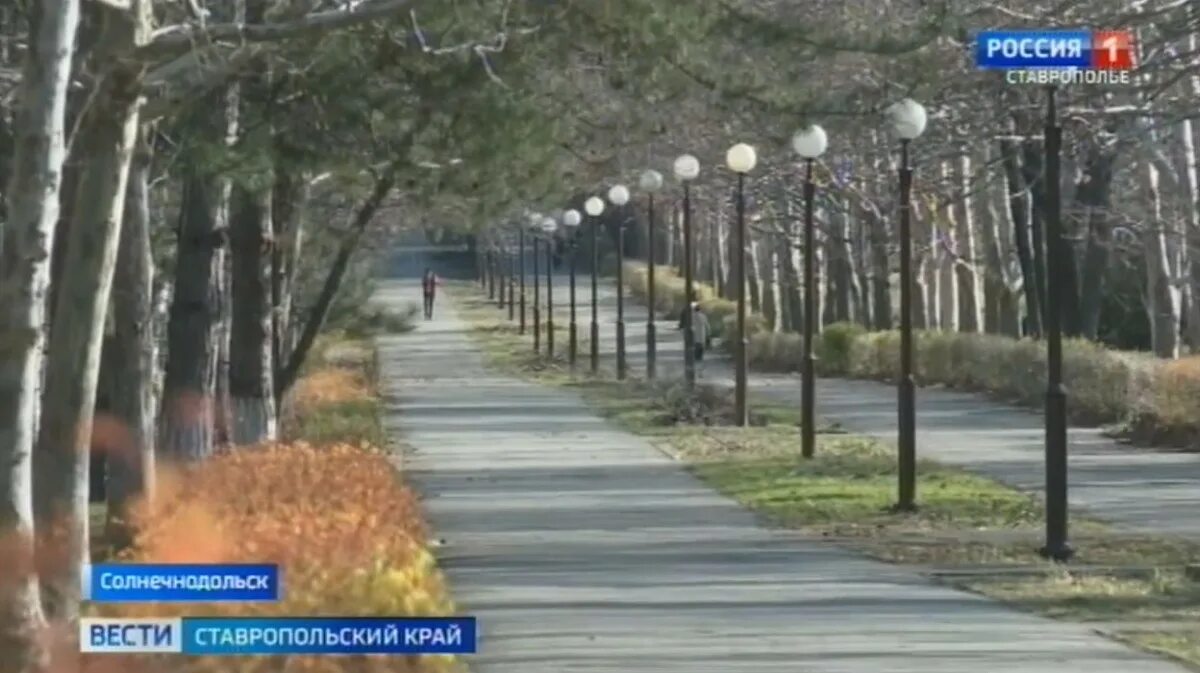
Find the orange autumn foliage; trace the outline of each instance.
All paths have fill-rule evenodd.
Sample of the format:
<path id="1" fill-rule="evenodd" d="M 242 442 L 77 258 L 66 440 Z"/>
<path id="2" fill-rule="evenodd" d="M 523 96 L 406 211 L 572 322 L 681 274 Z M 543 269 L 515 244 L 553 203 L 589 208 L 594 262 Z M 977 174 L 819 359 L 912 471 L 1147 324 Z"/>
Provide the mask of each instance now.
<path id="1" fill-rule="evenodd" d="M 370 398 L 372 394 L 367 379 L 363 372 L 343 367 L 321 368 L 297 381 L 291 399 L 297 414 L 323 405 L 359 401 Z"/>
<path id="2" fill-rule="evenodd" d="M 97 616 L 312 615 L 339 616 L 422 616 L 454 614 L 440 573 L 425 546 L 427 533 L 415 495 L 401 484 L 386 455 L 373 450 L 344 445 L 316 448 L 300 442 L 231 452 L 191 468 L 162 477 L 154 504 L 136 511 L 137 535 L 133 546 L 120 559 L 136 562 L 277 563 L 281 568 L 283 601 L 267 604 L 178 604 L 93 606 Z M 442 657 L 243 657 L 194 658 L 88 656 L 87 673 L 121 670 L 137 673 L 212 671 L 310 671 L 324 673 L 379 671 L 402 673 L 455 670 L 454 660 Z"/>

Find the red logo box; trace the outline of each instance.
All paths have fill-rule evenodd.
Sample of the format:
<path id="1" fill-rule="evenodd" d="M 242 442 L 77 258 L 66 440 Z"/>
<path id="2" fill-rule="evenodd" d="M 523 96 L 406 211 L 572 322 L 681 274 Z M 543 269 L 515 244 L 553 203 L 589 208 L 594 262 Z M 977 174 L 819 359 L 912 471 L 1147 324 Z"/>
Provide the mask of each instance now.
<path id="1" fill-rule="evenodd" d="M 1092 68 L 1099 70 L 1133 70 L 1133 39 L 1131 31 L 1095 31 L 1092 37 Z"/>

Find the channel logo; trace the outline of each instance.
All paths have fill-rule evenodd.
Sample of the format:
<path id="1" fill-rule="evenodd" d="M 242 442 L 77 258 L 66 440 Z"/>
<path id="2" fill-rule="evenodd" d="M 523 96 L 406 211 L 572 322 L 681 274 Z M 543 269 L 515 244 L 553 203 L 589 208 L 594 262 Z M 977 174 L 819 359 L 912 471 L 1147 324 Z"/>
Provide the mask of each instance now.
<path id="1" fill-rule="evenodd" d="M 183 649 L 183 626 L 181 618 L 85 618 L 80 620 L 80 651 L 86 653 L 181 653 Z"/>
<path id="2" fill-rule="evenodd" d="M 1000 30 L 979 32 L 976 42 L 976 63 L 978 68 L 1003 70 L 1022 69 L 1072 69 L 1123 71 L 1134 69 L 1134 45 L 1132 32 L 1124 30 L 1097 31 L 1083 30 Z"/>

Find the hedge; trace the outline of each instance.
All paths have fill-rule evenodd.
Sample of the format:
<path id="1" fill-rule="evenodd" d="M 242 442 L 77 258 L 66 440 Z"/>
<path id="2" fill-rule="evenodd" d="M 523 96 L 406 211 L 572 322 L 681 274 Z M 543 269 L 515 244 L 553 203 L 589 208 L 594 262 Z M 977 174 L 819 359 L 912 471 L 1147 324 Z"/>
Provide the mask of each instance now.
<path id="1" fill-rule="evenodd" d="M 1092 424 L 1120 424 L 1127 437 L 1142 441 L 1200 450 L 1200 355 L 1168 362 L 1148 354 L 1120 351 L 1083 339 L 1064 340 L 1064 374 L 1069 390 L 1069 410 L 1073 421 Z M 1001 335 L 918 330 L 914 335 L 914 373 L 920 385 L 940 385 L 984 393 L 1018 405 L 1039 408 L 1044 404 L 1046 355 L 1043 343 L 1029 339 L 1017 339 Z M 856 324 L 837 323 L 825 326 L 813 345 L 820 375 L 894 381 L 899 371 L 899 331 L 871 332 Z M 769 331 L 760 315 L 750 317 L 748 361 L 756 371 L 798 372 L 802 364 L 802 337 L 798 333 Z M 674 317 L 683 304 L 683 283 L 671 267 L 656 267 L 657 310 Z M 735 303 L 712 297 L 712 288 L 697 283 L 697 295 L 713 326 L 722 325 L 721 333 L 732 329 Z M 646 266 L 635 262 L 628 265 L 626 275 L 631 295 L 646 298 Z"/>

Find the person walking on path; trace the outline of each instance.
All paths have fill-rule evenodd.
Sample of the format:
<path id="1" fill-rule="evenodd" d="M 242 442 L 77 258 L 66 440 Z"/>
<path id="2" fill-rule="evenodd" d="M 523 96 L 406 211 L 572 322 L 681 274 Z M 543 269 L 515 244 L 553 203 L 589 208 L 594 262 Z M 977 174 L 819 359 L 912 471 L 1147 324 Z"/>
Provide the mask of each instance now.
<path id="1" fill-rule="evenodd" d="M 442 284 L 441 280 L 431 269 L 426 268 L 422 281 L 422 287 L 424 299 L 424 315 L 426 320 L 432 319 L 436 292 L 436 288 Z"/>

